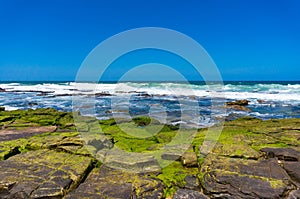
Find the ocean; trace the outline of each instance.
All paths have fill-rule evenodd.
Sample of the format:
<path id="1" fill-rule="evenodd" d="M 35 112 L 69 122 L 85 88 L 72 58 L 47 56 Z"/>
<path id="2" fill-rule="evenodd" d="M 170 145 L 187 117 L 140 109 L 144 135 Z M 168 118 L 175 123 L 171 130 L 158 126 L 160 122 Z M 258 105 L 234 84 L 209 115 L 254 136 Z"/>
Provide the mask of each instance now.
<path id="1" fill-rule="evenodd" d="M 0 106 L 4 106 L 6 110 L 47 108 L 53 108 L 63 111 L 78 111 L 83 115 L 92 116 L 96 117 L 100 120 L 116 117 L 125 118 L 143 115 L 148 115 L 161 121 L 174 124 L 188 124 L 192 126 L 203 127 L 210 126 L 218 122 L 223 119 L 229 120 L 244 116 L 253 116 L 261 119 L 284 118 L 300 118 L 300 82 L 242 82 L 226 82 L 220 83 L 190 82 L 186 83 L 178 82 L 108 82 L 97 83 L 55 82 L 0 82 L 0 88 L 2 88 L 2 93 L 0 90 Z M 236 108 L 225 108 L 225 103 L 230 101 L 241 100 L 246 98 L 249 102 L 246 110 L 240 110 Z"/>

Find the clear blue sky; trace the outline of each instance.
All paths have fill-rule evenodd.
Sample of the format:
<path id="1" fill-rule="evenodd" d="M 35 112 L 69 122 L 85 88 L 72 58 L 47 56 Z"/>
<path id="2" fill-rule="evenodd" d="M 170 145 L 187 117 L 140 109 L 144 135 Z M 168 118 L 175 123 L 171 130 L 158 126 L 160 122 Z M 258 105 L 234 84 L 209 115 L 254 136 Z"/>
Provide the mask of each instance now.
<path id="1" fill-rule="evenodd" d="M 300 0 L 191 0 L 187 1 L 181 0 L 153 0 L 149 1 L 133 0 L 36 0 L 0 0 L 0 81 L 10 80 L 14 81 L 29 80 L 74 80 L 76 73 L 82 62 L 89 52 L 102 41 L 115 34 L 129 29 L 149 26 L 170 28 L 181 32 L 191 37 L 197 41 L 206 49 L 217 65 L 222 75 L 225 80 L 300 80 Z"/>

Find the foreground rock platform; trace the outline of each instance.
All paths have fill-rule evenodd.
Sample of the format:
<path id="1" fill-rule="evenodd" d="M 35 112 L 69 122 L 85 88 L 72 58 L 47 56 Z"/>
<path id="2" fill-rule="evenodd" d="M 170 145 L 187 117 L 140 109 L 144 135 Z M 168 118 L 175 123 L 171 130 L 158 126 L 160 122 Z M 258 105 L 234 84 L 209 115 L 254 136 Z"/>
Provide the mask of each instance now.
<path id="1" fill-rule="evenodd" d="M 300 119 L 283 119 L 263 121 L 255 118 L 246 117 L 226 122 L 216 144 L 211 153 L 204 157 L 200 150 L 208 129 L 201 129 L 197 130 L 186 151 L 182 153 L 183 144 L 177 143 L 166 147 L 172 140 L 177 133 L 178 127 L 174 126 L 161 124 L 146 117 L 140 117 L 133 120 L 121 120 L 117 123 L 114 119 L 99 121 L 94 118 L 78 116 L 80 122 L 74 123 L 72 113 L 59 112 L 54 109 L 39 109 L 35 110 L 0 111 L 0 198 L 6 199 L 21 198 L 64 198 L 68 199 L 79 198 L 117 198 L 121 199 L 154 198 L 194 199 L 219 198 L 300 198 Z M 153 135 L 148 135 L 150 128 L 162 130 Z M 121 129 L 129 129 L 134 133 L 129 135 Z M 191 130 L 180 130 L 181 133 L 190 133 Z M 160 149 L 166 149 L 160 153 L 152 153 Z M 161 160 L 171 162 L 163 166 Z M 132 136 L 138 133 L 144 136 L 138 137 Z"/>
<path id="2" fill-rule="evenodd" d="M 61 198 L 71 189 L 77 186 L 88 172 L 92 165 L 92 159 L 88 157 L 59 152 L 48 150 L 40 150 L 36 151 L 31 151 L 16 155 L 6 160 L 0 162 L 0 198 L 41 198 L 46 197 L 57 198 Z"/>
<path id="3" fill-rule="evenodd" d="M 66 198 L 68 199 L 79 198 L 77 199 L 86 198 L 117 198 L 121 199 L 138 198 L 146 198 L 150 199 L 155 198 L 162 198 L 163 194 L 163 188 L 162 183 L 158 180 L 152 179 L 148 176 L 144 174 L 139 175 L 126 172 L 121 170 L 117 170 L 104 166 L 102 166 L 93 170 L 84 183 L 83 183 L 75 190 L 69 194 Z"/>

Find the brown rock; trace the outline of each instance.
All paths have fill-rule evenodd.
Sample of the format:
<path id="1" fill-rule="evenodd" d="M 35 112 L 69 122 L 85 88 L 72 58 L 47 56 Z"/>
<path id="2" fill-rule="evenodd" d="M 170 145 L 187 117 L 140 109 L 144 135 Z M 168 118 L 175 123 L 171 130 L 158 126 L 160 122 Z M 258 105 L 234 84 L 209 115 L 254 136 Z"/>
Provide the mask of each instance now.
<path id="1" fill-rule="evenodd" d="M 48 132 L 52 132 L 56 131 L 57 127 L 55 126 L 44 126 L 40 127 L 38 126 L 35 126 L 31 127 L 27 127 L 20 129 L 6 129 L 0 130 L 0 141 L 12 140 L 16 139 L 29 137 L 34 135 Z"/>
<path id="2" fill-rule="evenodd" d="M 284 165 L 284 168 L 287 172 L 291 178 L 293 180 L 297 183 L 299 188 L 300 188 L 300 162 L 284 162 L 283 167 Z"/>
<path id="3" fill-rule="evenodd" d="M 92 164 L 91 158 L 87 157 L 52 151 L 50 150 L 39 150 L 37 151 L 32 151 L 13 156 L 6 160 L 0 162 L 0 198 L 62 198 L 68 190 L 78 186 L 78 185 L 83 178 L 88 169 Z"/>
<path id="4" fill-rule="evenodd" d="M 163 190 L 163 186 L 160 181 L 148 178 L 144 178 L 134 173 L 129 173 L 123 170 L 116 170 L 102 165 L 101 167 L 93 170 L 85 181 L 74 191 L 67 195 L 66 199 L 97 198 L 116 198 L 120 199 L 139 198 L 146 198 L 153 199 L 162 197 Z"/>
<path id="5" fill-rule="evenodd" d="M 185 181 L 185 185 L 184 188 L 187 189 L 198 191 L 200 190 L 200 184 L 198 178 L 194 175 L 187 175 L 184 180 Z"/>
<path id="6" fill-rule="evenodd" d="M 300 152 L 294 149 L 290 148 L 262 148 L 260 151 L 265 153 L 267 157 L 274 158 L 272 157 L 276 157 L 280 160 L 289 161 L 300 161 Z"/>
<path id="7" fill-rule="evenodd" d="M 264 100 L 259 99 L 256 101 L 260 104 L 266 103 L 266 101 Z"/>
<path id="8" fill-rule="evenodd" d="M 299 199 L 300 197 L 300 190 L 294 190 L 290 192 L 287 198 L 288 199 Z"/>
<path id="9" fill-rule="evenodd" d="M 244 106 L 238 105 L 228 105 L 227 108 L 229 108 L 242 111 L 251 112 L 251 109 L 248 108 Z"/>
<path id="10" fill-rule="evenodd" d="M 192 152 L 186 152 L 182 155 L 181 160 L 181 161 L 184 166 L 191 167 L 197 167 L 198 165 L 198 161 L 196 153 Z"/>
<path id="11" fill-rule="evenodd" d="M 209 199 L 209 197 L 205 196 L 205 195 L 198 191 L 196 191 L 185 189 L 178 189 L 175 194 L 174 193 L 173 199 Z"/>
<path id="12" fill-rule="evenodd" d="M 236 101 L 230 102 L 226 102 L 226 106 L 224 107 L 228 108 L 242 111 L 251 112 L 251 109 L 250 109 L 244 106 L 247 106 L 249 102 L 248 100 L 238 100 Z"/>
<path id="13" fill-rule="evenodd" d="M 283 168 L 278 165 L 277 159 L 274 158 L 260 161 L 225 158 L 211 156 L 206 158 L 200 170 L 205 173 L 203 178 L 201 181 L 202 185 L 205 189 L 205 193 L 207 193 L 215 198 L 267 198 L 271 199 L 276 198 L 282 198 L 288 190 L 293 188 L 290 182 L 290 178 Z"/>
<path id="14" fill-rule="evenodd" d="M 230 106 L 233 105 L 245 106 L 249 104 L 249 101 L 245 99 L 243 100 L 238 100 L 231 102 L 226 102 L 226 105 Z"/>

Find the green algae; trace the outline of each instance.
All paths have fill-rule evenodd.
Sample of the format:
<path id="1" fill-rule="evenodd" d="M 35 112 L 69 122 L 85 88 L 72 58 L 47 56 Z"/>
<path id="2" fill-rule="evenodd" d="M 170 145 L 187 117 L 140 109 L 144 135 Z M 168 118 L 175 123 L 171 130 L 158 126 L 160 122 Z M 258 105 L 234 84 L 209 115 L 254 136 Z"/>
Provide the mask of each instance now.
<path id="1" fill-rule="evenodd" d="M 186 184 L 185 179 L 186 176 L 189 175 L 197 175 L 198 173 L 198 168 L 187 168 L 183 166 L 182 165 L 180 162 L 176 162 L 176 161 L 166 167 L 162 168 L 162 173 L 157 176 L 157 178 L 161 180 L 165 186 L 164 191 L 164 197 L 169 197 L 173 195 L 179 187 L 180 188 L 184 188 L 185 184 Z"/>
<path id="2" fill-rule="evenodd" d="M 12 116 L 0 116 L 0 123 L 7 122 L 8 121 L 10 121 L 15 118 Z"/>
<path id="3" fill-rule="evenodd" d="M 1 185 L 6 184 L 12 184 L 17 183 L 24 187 L 24 191 L 27 191 L 26 195 L 35 198 L 43 198 L 47 197 L 62 198 L 67 193 L 79 185 L 88 174 L 93 164 L 92 159 L 88 157 L 75 155 L 51 150 L 39 150 L 35 151 L 31 151 L 14 156 L 2 162 L 1 165 L 6 167 L 0 167 L 1 171 L 0 173 L 1 181 Z M 18 189 L 17 187 L 11 186 L 10 189 Z M 17 195 L 13 198 L 19 198 Z"/>
<path id="4" fill-rule="evenodd" d="M 174 137 L 178 131 L 172 130 L 167 126 L 159 124 L 153 124 L 146 126 L 137 126 L 135 123 L 131 122 L 116 124 L 118 123 L 111 123 L 111 119 L 108 126 L 103 124 L 106 122 L 101 122 L 101 129 L 105 135 L 113 140 L 116 146 L 124 150 L 132 152 L 141 152 L 146 151 L 149 149 L 151 150 L 159 148 L 163 145 L 171 142 Z"/>
<path id="5" fill-rule="evenodd" d="M 280 148 L 293 147 L 299 147 L 300 130 L 298 131 L 300 119 L 283 119 L 269 120 L 263 121 L 259 119 L 250 117 L 245 117 L 225 123 L 214 152 L 218 154 L 230 157 L 251 158 L 257 159 L 259 156 L 258 151 L 265 147 L 276 147 Z"/>
<path id="6" fill-rule="evenodd" d="M 214 172 L 218 172 L 225 176 L 230 175 L 235 175 L 241 177 L 246 177 L 256 179 L 258 179 L 269 183 L 270 186 L 275 189 L 282 188 L 286 187 L 287 186 L 284 182 L 283 180 L 276 179 L 272 178 L 268 178 L 261 176 L 250 175 L 238 173 L 239 172 L 234 172 L 225 170 L 215 169 Z"/>
<path id="7" fill-rule="evenodd" d="M 3 160 L 8 159 L 10 157 L 20 153 L 28 151 L 26 147 L 28 142 L 28 140 L 24 139 L 17 139 L 19 140 L 14 140 L 2 142 L 0 142 L 0 161 Z"/>
<path id="8" fill-rule="evenodd" d="M 140 116 L 141 117 L 136 117 L 132 119 L 134 123 L 138 126 L 146 126 L 150 124 L 152 120 L 150 117 Z"/>
<path id="9" fill-rule="evenodd" d="M 72 113 L 61 112 L 56 110 L 52 108 L 44 108 L 46 109 L 41 109 L 31 110 L 33 109 L 24 110 L 4 111 L 0 112 L 0 127 L 3 121 L 4 122 L 3 120 L 7 121 L 11 121 L 13 123 L 10 127 L 21 127 L 35 125 L 46 126 L 51 125 L 55 125 L 62 128 L 66 128 L 70 127 L 74 123 Z"/>
<path id="10" fill-rule="evenodd" d="M 73 117 L 71 113 L 60 112 L 53 109 L 40 109 L 35 111 L 31 110 L 4 112 L 0 112 L 0 127 L 7 129 L 14 129 L 16 130 L 31 126 L 41 126 L 56 125 L 60 131 L 71 131 L 69 132 L 56 132 L 39 134 L 26 139 L 22 139 L 0 142 L 0 160 L 8 159 L 16 154 L 34 150 L 49 149 L 71 154 L 92 158 L 97 153 L 98 148 L 90 144 L 94 140 L 101 140 L 106 139 L 111 140 L 115 147 L 130 152 L 136 152 L 140 153 L 145 152 L 157 151 L 170 144 L 178 145 L 184 143 L 188 140 L 191 146 L 187 151 L 194 151 L 198 156 L 198 162 L 201 167 L 205 163 L 206 157 L 199 157 L 200 152 L 200 148 L 206 138 L 208 131 L 207 129 L 182 129 L 178 130 L 178 126 L 161 124 L 157 121 L 147 117 L 139 117 L 131 121 L 125 120 L 117 120 L 113 119 L 98 121 L 94 118 L 88 117 L 78 116 L 80 122 L 74 123 Z M 300 141 L 300 119 L 269 120 L 265 121 L 250 117 L 246 117 L 225 123 L 217 143 L 212 152 L 218 157 L 224 157 L 244 159 L 253 159 L 258 160 L 261 156 L 259 150 L 265 147 L 292 147 L 299 148 Z M 155 177 L 162 181 L 165 187 L 164 192 L 164 197 L 172 196 L 178 188 L 182 188 L 186 185 L 184 180 L 187 175 L 196 175 L 200 179 L 202 186 L 205 186 L 204 182 L 204 176 L 209 172 L 199 172 L 197 168 L 185 168 L 180 162 L 176 161 L 166 167 L 162 168 L 162 173 Z M 247 177 L 254 178 L 269 182 L 271 187 L 275 189 L 283 186 L 284 182 L 276 179 L 247 175 Z M 230 173 L 225 173 L 229 171 L 222 170 L 223 174 L 245 175 L 238 172 Z M 78 161 L 83 163 L 84 159 L 74 159 L 74 164 Z M 57 161 L 48 157 L 45 161 Z M 102 163 L 97 161 L 98 168 Z M 180 134 L 185 134 L 182 138 Z M 80 179 L 71 178 L 78 181 Z M 80 133 L 76 132 L 76 128 Z"/>

